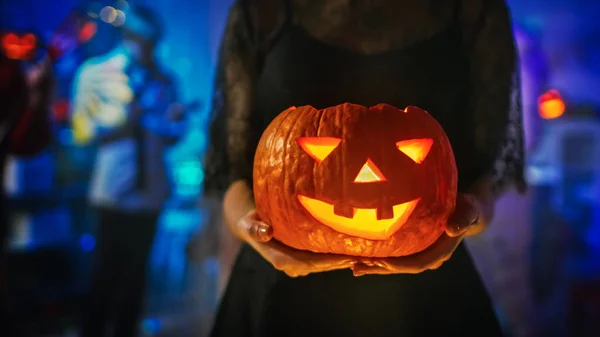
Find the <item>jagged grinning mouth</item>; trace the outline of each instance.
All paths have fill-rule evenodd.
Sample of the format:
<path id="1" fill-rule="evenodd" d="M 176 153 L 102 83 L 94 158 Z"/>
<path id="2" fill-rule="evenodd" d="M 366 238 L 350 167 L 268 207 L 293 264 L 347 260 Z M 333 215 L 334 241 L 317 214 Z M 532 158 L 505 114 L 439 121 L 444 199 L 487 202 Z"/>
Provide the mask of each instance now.
<path id="1" fill-rule="evenodd" d="M 310 215 L 323 224 L 340 233 L 372 240 L 387 240 L 402 227 L 414 210 L 421 198 L 393 206 L 393 218 L 378 220 L 376 208 L 353 208 L 353 218 L 340 216 L 334 213 L 334 205 L 312 198 L 301 195 L 298 195 L 299 202 Z"/>

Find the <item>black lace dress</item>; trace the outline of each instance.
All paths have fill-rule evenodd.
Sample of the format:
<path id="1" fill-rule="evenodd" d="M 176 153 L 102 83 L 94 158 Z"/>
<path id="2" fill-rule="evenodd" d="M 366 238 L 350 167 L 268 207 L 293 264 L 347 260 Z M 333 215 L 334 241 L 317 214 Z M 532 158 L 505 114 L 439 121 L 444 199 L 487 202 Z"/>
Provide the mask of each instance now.
<path id="1" fill-rule="evenodd" d="M 215 118 L 211 128 L 212 145 L 206 160 L 206 193 L 222 193 L 231 182 L 244 178 L 251 186 L 254 151 L 262 132 L 274 117 L 289 106 L 312 105 L 319 108 L 350 102 L 368 106 L 383 102 L 402 108 L 408 105 L 416 105 L 429 111 L 444 127 L 455 151 L 459 172 L 459 190 L 466 192 L 474 181 L 487 174 L 493 174 L 497 191 L 512 182 L 522 186 L 522 137 L 516 55 L 507 8 L 502 0 L 412 1 L 359 1 L 256 0 L 236 3 L 231 11 L 222 46 L 214 100 Z M 212 336 L 344 336 L 454 336 L 493 337 L 502 335 L 490 299 L 465 246 L 461 244 L 451 259 L 438 269 L 414 275 L 371 275 L 355 278 L 349 269 L 290 278 L 275 269 L 246 244 L 241 249 L 216 318 Z"/>

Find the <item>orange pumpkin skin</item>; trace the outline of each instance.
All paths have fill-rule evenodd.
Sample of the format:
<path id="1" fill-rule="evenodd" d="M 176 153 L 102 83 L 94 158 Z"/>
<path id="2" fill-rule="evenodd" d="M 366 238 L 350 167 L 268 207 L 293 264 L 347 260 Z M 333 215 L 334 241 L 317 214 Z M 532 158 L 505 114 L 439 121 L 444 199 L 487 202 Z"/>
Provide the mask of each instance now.
<path id="1" fill-rule="evenodd" d="M 444 232 L 444 227 L 455 206 L 457 191 L 457 171 L 453 152 L 448 139 L 441 126 L 424 110 L 414 107 L 401 110 L 384 103 L 369 108 L 347 103 L 321 110 L 308 106 L 289 108 L 274 119 L 264 132 L 257 147 L 254 164 L 254 195 L 259 216 L 273 227 L 273 238 L 295 249 L 317 252 L 369 257 L 405 256 L 422 251 L 435 242 Z"/>

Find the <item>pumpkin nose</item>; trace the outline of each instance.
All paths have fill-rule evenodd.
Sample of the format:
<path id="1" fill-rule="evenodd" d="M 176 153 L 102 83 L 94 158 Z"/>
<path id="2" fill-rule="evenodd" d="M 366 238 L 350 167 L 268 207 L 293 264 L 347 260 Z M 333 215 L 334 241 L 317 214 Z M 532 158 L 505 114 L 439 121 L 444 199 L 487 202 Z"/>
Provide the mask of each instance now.
<path id="1" fill-rule="evenodd" d="M 380 170 L 374 163 L 371 159 L 367 159 L 367 160 L 359 172 L 354 181 L 354 183 L 364 183 L 383 182 L 387 180 Z"/>

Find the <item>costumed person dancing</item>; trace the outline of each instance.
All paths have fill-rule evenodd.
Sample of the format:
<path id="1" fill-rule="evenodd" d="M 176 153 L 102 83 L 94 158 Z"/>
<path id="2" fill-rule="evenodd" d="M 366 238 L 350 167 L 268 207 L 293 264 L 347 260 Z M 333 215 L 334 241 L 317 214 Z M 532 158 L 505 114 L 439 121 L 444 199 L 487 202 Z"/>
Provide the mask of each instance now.
<path id="1" fill-rule="evenodd" d="M 155 50 L 162 34 L 162 25 L 158 16 L 152 11 L 144 7 L 133 7 L 126 13 L 127 19 L 123 29 L 123 42 L 112 52 L 107 55 L 92 59 L 82 65 L 74 85 L 74 108 L 72 119 L 76 140 L 83 143 L 93 141 L 99 145 L 91 184 L 90 201 L 97 214 L 98 226 L 96 259 L 89 294 L 82 316 L 82 336 L 105 336 L 108 327 L 114 322 L 114 336 L 137 336 L 144 300 L 148 259 L 154 239 L 160 212 L 169 195 L 169 185 L 163 156 L 166 149 L 174 140 L 169 134 L 165 134 L 161 128 L 171 117 L 178 118 L 172 107 L 178 107 L 174 83 L 156 63 Z"/>
<path id="2" fill-rule="evenodd" d="M 244 242 L 234 267 L 214 324 L 212 337 L 275 336 L 453 336 L 490 337 L 503 335 L 488 294 L 462 240 L 483 230 L 492 218 L 495 199 L 504 188 L 512 184 L 523 187 L 523 152 L 517 57 L 507 5 L 503 0 L 461 0 L 445 1 L 387 0 L 372 1 L 238 0 L 231 9 L 221 48 L 215 95 L 216 117 L 211 128 L 212 145 L 206 160 L 205 191 L 224 197 L 225 220 L 231 231 Z M 369 106 L 385 102 L 400 108 L 416 105 L 430 112 L 444 128 L 454 149 L 459 173 L 459 194 L 456 208 L 439 243 L 420 253 L 400 258 L 366 259 L 293 250 L 272 239 L 272 228 L 257 217 L 252 191 L 253 156 L 260 136 L 272 119 L 290 106 L 311 105 L 319 109 L 346 102 Z"/>

